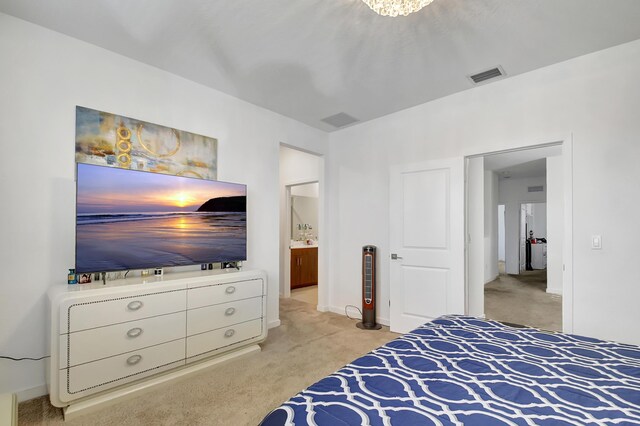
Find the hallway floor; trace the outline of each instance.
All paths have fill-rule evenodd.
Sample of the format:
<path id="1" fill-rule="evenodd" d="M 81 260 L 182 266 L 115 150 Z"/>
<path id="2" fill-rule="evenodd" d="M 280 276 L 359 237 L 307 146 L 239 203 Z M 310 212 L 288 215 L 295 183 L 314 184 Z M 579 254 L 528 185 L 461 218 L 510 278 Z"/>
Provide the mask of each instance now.
<path id="1" fill-rule="evenodd" d="M 303 302 L 311 304 L 316 307 L 318 303 L 318 288 L 317 284 L 312 286 L 304 287 L 291 290 L 291 298 Z"/>
<path id="2" fill-rule="evenodd" d="M 546 270 L 537 270 L 535 271 L 527 271 L 519 275 L 501 275 L 493 281 L 485 285 L 485 316 L 490 319 L 517 324 L 530 326 L 552 331 L 562 331 L 562 296 L 546 293 Z"/>

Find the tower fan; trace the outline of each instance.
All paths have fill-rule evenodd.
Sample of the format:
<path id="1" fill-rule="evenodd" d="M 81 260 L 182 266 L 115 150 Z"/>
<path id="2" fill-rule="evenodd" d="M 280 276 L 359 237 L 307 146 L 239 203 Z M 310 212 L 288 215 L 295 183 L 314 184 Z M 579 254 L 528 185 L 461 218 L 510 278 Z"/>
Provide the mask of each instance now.
<path id="1" fill-rule="evenodd" d="M 357 323 L 358 328 L 370 330 L 377 330 L 381 328 L 381 325 L 376 323 L 376 312 L 375 308 L 376 304 L 376 247 L 371 245 L 363 246 L 362 259 L 362 322 Z"/>

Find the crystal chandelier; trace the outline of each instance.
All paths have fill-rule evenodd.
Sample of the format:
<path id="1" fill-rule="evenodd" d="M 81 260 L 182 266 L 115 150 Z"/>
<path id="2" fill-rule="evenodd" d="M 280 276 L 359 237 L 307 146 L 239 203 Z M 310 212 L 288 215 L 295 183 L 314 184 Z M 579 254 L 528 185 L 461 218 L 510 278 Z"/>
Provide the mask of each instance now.
<path id="1" fill-rule="evenodd" d="M 399 15 L 405 16 L 418 11 L 432 2 L 434 0 L 363 0 L 371 9 L 380 15 L 385 16 L 396 17 Z"/>

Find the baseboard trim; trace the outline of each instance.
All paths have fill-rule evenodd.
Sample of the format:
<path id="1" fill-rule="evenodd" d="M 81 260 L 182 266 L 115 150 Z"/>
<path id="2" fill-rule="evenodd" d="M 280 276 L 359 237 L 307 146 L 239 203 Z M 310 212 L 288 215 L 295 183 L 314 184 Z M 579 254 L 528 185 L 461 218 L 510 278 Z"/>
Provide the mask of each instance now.
<path id="1" fill-rule="evenodd" d="M 18 426 L 18 407 L 17 398 L 15 394 L 11 393 L 0 393 L 0 425 L 9 426 Z"/>
<path id="2" fill-rule="evenodd" d="M 18 402 L 28 401 L 29 400 L 43 396 L 48 394 L 48 390 L 46 384 L 44 384 L 34 387 L 15 392 Z"/>
<path id="3" fill-rule="evenodd" d="M 260 352 L 261 348 L 256 344 L 251 346 L 240 349 L 203 362 L 199 362 L 147 379 L 141 381 L 137 383 L 106 391 L 104 394 L 98 394 L 87 399 L 73 403 L 63 409 L 65 420 L 69 420 L 98 410 L 130 398 L 134 395 L 139 395 L 152 389 L 156 386 L 162 384 L 175 380 L 189 377 L 201 371 L 228 361 L 236 359 Z"/>
<path id="4" fill-rule="evenodd" d="M 501 275 L 497 274 L 499 275 L 496 275 L 488 281 L 487 280 L 484 284 L 485 286 L 490 283 L 497 279 Z"/>
<path id="5" fill-rule="evenodd" d="M 323 305 L 317 305 L 317 307 L 316 307 L 319 312 L 328 312 L 329 310 L 329 308 L 327 306 Z"/>
<path id="6" fill-rule="evenodd" d="M 546 293 L 548 293 L 557 295 L 562 296 L 562 288 L 547 288 L 546 291 Z"/>
<path id="7" fill-rule="evenodd" d="M 385 326 L 390 326 L 390 322 L 389 319 L 383 318 L 377 318 L 377 322 Z"/>
<path id="8" fill-rule="evenodd" d="M 344 308 L 334 307 L 335 306 L 330 306 L 328 307 L 327 307 L 329 312 L 335 313 L 337 314 L 341 314 L 341 315 L 346 317 Z"/>
<path id="9" fill-rule="evenodd" d="M 280 326 L 281 324 L 281 323 L 280 319 L 275 320 L 269 321 L 267 326 L 269 330 L 270 329 L 275 328 Z"/>

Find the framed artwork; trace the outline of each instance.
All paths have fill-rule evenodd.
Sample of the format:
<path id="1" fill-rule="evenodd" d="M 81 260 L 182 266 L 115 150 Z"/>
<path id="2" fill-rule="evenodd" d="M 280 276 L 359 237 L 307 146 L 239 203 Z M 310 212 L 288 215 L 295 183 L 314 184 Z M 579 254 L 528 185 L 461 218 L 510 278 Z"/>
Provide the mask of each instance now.
<path id="1" fill-rule="evenodd" d="M 92 281 L 92 279 L 91 274 L 90 274 L 84 273 L 86 274 L 80 274 L 79 276 L 78 283 L 83 284 L 91 283 Z"/>
<path id="2" fill-rule="evenodd" d="M 116 167 L 215 180 L 217 176 L 217 139 L 127 117 L 77 106 L 76 111 L 76 162 L 111 166 Z"/>

